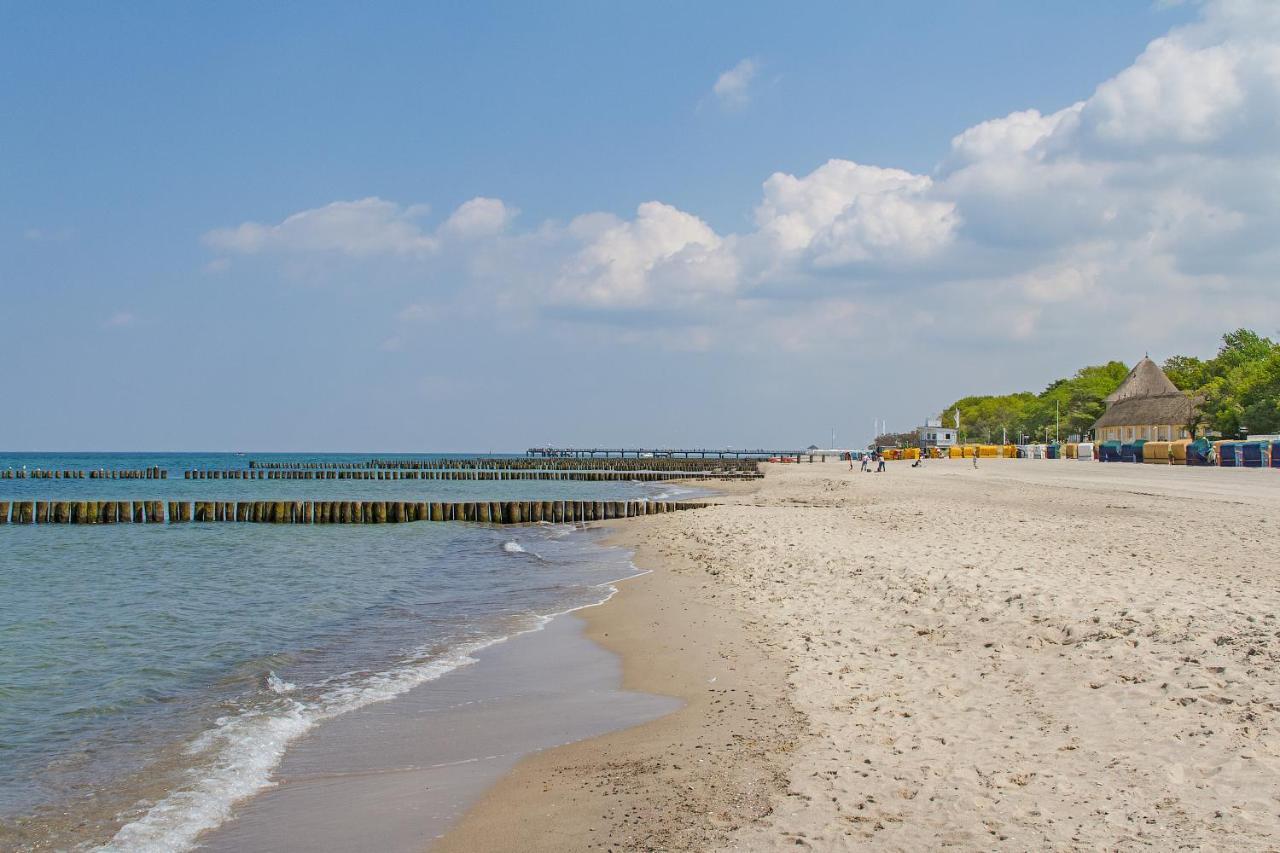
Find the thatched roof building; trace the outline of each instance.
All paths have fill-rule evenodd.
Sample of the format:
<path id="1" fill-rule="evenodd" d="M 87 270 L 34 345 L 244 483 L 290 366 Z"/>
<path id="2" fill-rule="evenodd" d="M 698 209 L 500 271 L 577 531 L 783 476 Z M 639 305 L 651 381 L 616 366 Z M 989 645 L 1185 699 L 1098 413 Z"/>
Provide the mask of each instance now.
<path id="1" fill-rule="evenodd" d="M 1138 362 L 1118 388 L 1106 398 L 1107 410 L 1092 428 L 1098 440 L 1132 441 L 1138 439 L 1169 439 L 1190 437 L 1186 428 L 1192 419 L 1197 402 L 1176 388 L 1156 363 L 1145 357 Z"/>

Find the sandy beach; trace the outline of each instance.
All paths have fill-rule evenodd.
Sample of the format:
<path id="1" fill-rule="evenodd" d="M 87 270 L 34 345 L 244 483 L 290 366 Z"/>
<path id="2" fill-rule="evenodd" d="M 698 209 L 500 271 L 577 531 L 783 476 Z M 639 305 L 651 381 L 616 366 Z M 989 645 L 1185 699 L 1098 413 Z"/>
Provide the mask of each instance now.
<path id="1" fill-rule="evenodd" d="M 937 849 L 1126 849 L 1141 848 L 1275 849 L 1280 846 L 1280 673 L 1280 570 L 1273 541 L 1280 491 L 1275 472 L 1028 460 L 983 460 L 977 471 L 960 460 L 891 465 L 885 475 L 862 474 L 837 463 L 769 467 L 764 482 L 731 488 L 718 507 L 625 523 L 617 536 L 652 573 L 626 583 L 611 603 L 585 612 L 589 636 L 623 656 L 624 688 L 679 697 L 684 708 L 644 725 L 529 756 L 488 793 L 433 850 Z"/>

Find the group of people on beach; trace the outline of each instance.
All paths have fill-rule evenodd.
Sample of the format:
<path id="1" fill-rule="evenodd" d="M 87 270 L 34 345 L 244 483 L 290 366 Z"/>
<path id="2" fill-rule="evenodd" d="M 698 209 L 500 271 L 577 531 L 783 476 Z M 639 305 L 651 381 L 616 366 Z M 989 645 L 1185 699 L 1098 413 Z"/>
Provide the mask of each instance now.
<path id="1" fill-rule="evenodd" d="M 861 459 L 861 472 L 872 472 L 871 464 L 875 464 L 874 472 L 878 473 L 886 471 L 885 456 L 877 450 L 862 454 Z M 926 457 L 922 454 L 913 461 L 911 468 L 922 467 Z M 978 455 L 976 452 L 972 458 L 973 468 L 978 469 Z M 849 469 L 853 470 L 854 459 L 851 452 L 849 456 Z"/>
<path id="2" fill-rule="evenodd" d="M 877 451 L 872 452 L 861 455 L 861 472 L 868 472 L 872 471 L 871 464 L 875 463 L 875 467 L 874 471 L 877 473 L 886 471 L 885 460 L 883 455 Z M 849 456 L 850 466 L 850 470 L 853 470 L 853 458 L 851 453 Z"/>

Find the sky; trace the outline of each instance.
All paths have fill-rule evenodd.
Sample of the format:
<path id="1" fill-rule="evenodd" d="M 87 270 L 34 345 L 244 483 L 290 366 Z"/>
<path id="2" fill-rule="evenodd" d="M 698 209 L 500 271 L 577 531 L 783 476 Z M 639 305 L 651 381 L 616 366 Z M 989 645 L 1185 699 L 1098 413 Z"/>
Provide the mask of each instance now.
<path id="1" fill-rule="evenodd" d="M 1 450 L 518 451 L 534 445 L 787 447 L 866 444 L 877 419 L 907 430 L 962 395 L 1038 389 L 1088 363 L 1213 352 L 1223 331 L 1244 325 L 1272 335 L 1280 328 L 1280 3 L 1251 0 L 1202 2 L 742 3 L 23 3 L 0 0 L 0 346 Z"/>

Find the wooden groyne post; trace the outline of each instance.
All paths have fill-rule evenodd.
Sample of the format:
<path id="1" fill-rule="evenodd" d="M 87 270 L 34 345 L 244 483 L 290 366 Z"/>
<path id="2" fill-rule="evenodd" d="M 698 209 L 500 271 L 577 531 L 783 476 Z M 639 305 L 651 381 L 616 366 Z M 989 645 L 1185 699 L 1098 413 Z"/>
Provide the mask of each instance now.
<path id="1" fill-rule="evenodd" d="M 713 505 L 707 502 L 683 501 L 575 501 L 571 500 L 472 502 L 356 501 L 166 501 L 48 501 L 0 501 L 0 524 L 46 524 L 187 523 L 356 524 L 381 524 L 423 521 L 442 522 L 456 521 L 492 524 L 573 523 L 627 518 L 701 508 Z"/>

